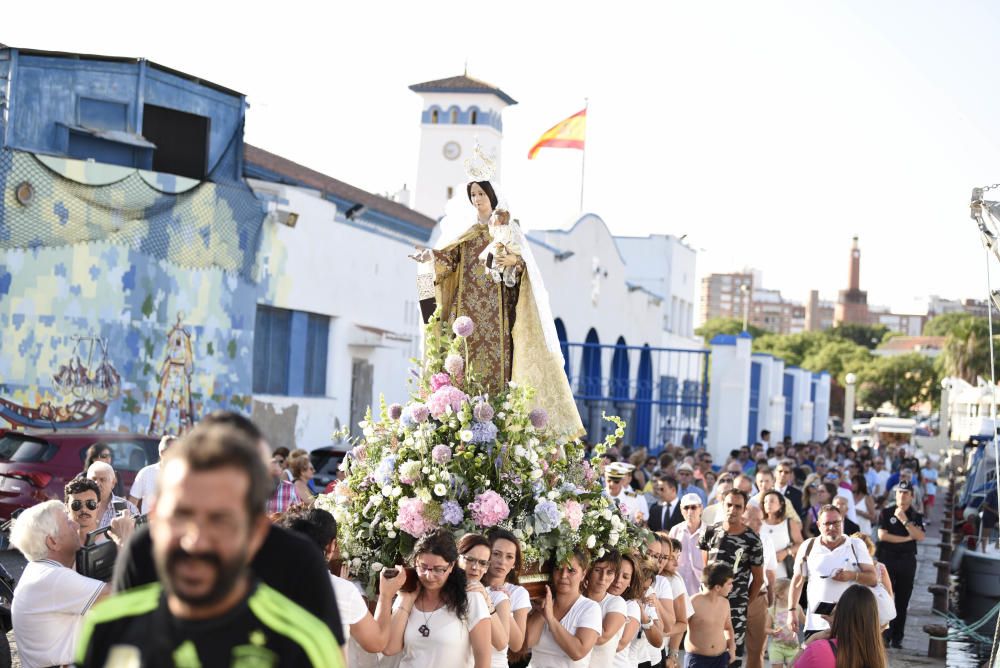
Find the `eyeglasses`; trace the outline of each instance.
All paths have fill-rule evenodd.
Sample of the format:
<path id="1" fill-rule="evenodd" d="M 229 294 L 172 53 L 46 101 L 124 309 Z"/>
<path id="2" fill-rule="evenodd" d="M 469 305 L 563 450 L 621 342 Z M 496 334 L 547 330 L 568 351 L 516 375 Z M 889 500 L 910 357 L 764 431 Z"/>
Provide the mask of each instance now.
<path id="1" fill-rule="evenodd" d="M 471 558 L 464 555 L 460 555 L 463 561 L 466 565 L 476 566 L 480 568 L 484 568 L 488 566 L 490 562 L 488 560 Z"/>
<path id="2" fill-rule="evenodd" d="M 698 508 L 701 506 L 695 505 L 687 505 L 689 506 L 684 506 L 683 505 L 682 510 L 693 510 Z"/>
<path id="3" fill-rule="evenodd" d="M 842 524 L 842 520 L 835 520 L 837 521 L 831 521 L 819 523 L 823 526 L 830 527 L 834 527 L 839 525 Z"/>
<path id="4" fill-rule="evenodd" d="M 84 504 L 85 504 L 88 509 L 94 511 L 98 506 L 98 501 L 90 499 L 86 501 L 76 500 L 72 501 L 70 505 L 71 510 L 75 512 L 80 511 Z"/>
<path id="5" fill-rule="evenodd" d="M 415 570 L 420 574 L 428 575 L 432 574 L 438 577 L 443 576 L 447 573 L 451 566 L 451 564 L 443 567 L 431 567 L 420 563 L 415 564 Z"/>

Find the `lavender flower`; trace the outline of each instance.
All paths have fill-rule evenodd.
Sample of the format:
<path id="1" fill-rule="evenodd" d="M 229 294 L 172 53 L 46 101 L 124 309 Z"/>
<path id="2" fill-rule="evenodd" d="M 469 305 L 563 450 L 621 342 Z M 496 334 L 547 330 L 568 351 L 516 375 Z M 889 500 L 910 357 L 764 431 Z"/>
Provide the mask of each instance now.
<path id="1" fill-rule="evenodd" d="M 494 410 L 490 404 L 484 401 L 476 404 L 473 410 L 473 415 L 476 421 L 481 422 L 489 422 L 494 416 Z"/>
<path id="2" fill-rule="evenodd" d="M 432 450 L 431 456 L 434 462 L 440 464 L 444 464 L 450 461 L 452 457 L 452 452 L 450 446 L 443 444 L 438 444 Z"/>
<path id="3" fill-rule="evenodd" d="M 464 518 L 463 509 L 459 503 L 455 501 L 447 501 L 442 504 L 442 512 L 441 523 L 443 524 L 460 525 Z"/>
<path id="4" fill-rule="evenodd" d="M 445 371 L 455 378 L 459 378 L 463 375 L 465 365 L 463 357 L 457 354 L 450 354 L 445 358 L 444 367 Z"/>
<path id="5" fill-rule="evenodd" d="M 454 322 L 452 328 L 454 333 L 459 337 L 466 338 L 472 334 L 474 330 L 474 322 L 467 316 L 459 316 Z"/>
<path id="6" fill-rule="evenodd" d="M 546 411 L 541 408 L 536 408 L 529 413 L 529 420 L 535 429 L 542 429 L 548 424 L 548 416 Z"/>
<path id="7" fill-rule="evenodd" d="M 418 403 L 411 406 L 411 414 L 414 421 L 418 423 L 422 423 L 426 422 L 430 414 L 428 407 L 423 404 Z"/>

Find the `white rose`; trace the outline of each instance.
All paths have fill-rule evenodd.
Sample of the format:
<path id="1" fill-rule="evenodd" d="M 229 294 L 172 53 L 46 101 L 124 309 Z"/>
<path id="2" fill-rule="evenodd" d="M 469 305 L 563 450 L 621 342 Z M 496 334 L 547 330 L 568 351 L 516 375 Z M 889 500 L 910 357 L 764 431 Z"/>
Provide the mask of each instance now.
<path id="1" fill-rule="evenodd" d="M 613 515 L 610 509 L 605 509 L 602 514 L 603 518 L 606 520 L 611 520 Z"/>
<path id="2" fill-rule="evenodd" d="M 531 479 L 536 480 L 542 477 L 543 476 L 543 472 L 539 469 L 534 469 L 531 473 Z"/>
<path id="3" fill-rule="evenodd" d="M 395 537 L 396 536 L 396 532 L 393 530 L 388 530 L 387 533 L 387 537 L 390 538 L 390 539 Z"/>
<path id="4" fill-rule="evenodd" d="M 500 411 L 502 412 L 497 413 L 496 418 L 501 420 L 505 418 L 506 416 L 505 412 L 504 412 Z"/>
<path id="5" fill-rule="evenodd" d="M 463 442 L 471 442 L 473 438 L 473 431 L 466 429 L 468 430 L 464 430 L 460 433 L 460 437 Z"/>
<path id="6" fill-rule="evenodd" d="M 425 475 L 429 474 L 431 470 L 430 467 L 424 466 L 422 469 L 422 473 Z"/>
<path id="7" fill-rule="evenodd" d="M 596 545 L 596 537 L 595 535 L 591 535 L 587 537 L 586 545 L 588 549 L 593 549 Z"/>
<path id="8" fill-rule="evenodd" d="M 383 570 L 384 566 L 382 563 L 378 562 L 373 562 L 371 565 L 371 571 L 377 573 Z"/>
<path id="9" fill-rule="evenodd" d="M 547 497 L 551 500 L 556 500 L 559 496 L 559 492 L 556 490 L 552 490 L 547 493 Z"/>
<path id="10" fill-rule="evenodd" d="M 374 429 L 371 427 L 365 427 L 363 430 L 363 434 L 364 436 L 369 438 L 373 436 L 374 434 Z"/>
<path id="11" fill-rule="evenodd" d="M 390 497 L 391 495 L 392 487 L 389 485 L 387 485 L 382 488 L 381 493 L 382 495 L 386 497 Z"/>
<path id="12" fill-rule="evenodd" d="M 401 487 L 397 486 L 396 486 L 392 488 L 391 492 L 391 496 L 395 498 L 395 497 L 399 497 L 402 493 L 402 491 Z"/>
<path id="13" fill-rule="evenodd" d="M 445 496 L 447 493 L 447 487 L 443 484 L 439 483 L 434 486 L 434 494 L 441 497 Z"/>
<path id="14" fill-rule="evenodd" d="M 514 452 L 516 458 L 520 459 L 527 458 L 528 452 L 522 445 L 516 445 Z"/>
<path id="15" fill-rule="evenodd" d="M 431 474 L 427 477 L 430 482 L 434 482 L 438 480 L 437 474 Z"/>
<path id="16" fill-rule="evenodd" d="M 351 562 L 353 567 L 357 568 L 361 566 L 362 561 L 359 557 L 355 557 Z"/>
<path id="17" fill-rule="evenodd" d="M 598 558 L 599 558 L 603 557 L 606 551 L 604 547 L 602 547 L 598 550 L 597 554 Z"/>
<path id="18" fill-rule="evenodd" d="M 620 536 L 617 531 L 612 531 L 609 535 L 609 544 L 612 548 L 619 542 Z"/>
<path id="19" fill-rule="evenodd" d="M 511 410 L 512 406 L 510 402 L 505 402 L 503 405 L 503 409 L 506 410 Z"/>
<path id="20" fill-rule="evenodd" d="M 376 507 L 381 505 L 383 501 L 383 496 L 381 495 L 374 495 L 371 499 L 372 505 Z"/>
<path id="21" fill-rule="evenodd" d="M 412 436 L 408 436 L 408 437 L 404 439 L 404 444 L 408 446 L 413 446 L 415 443 L 414 438 L 413 440 Z"/>

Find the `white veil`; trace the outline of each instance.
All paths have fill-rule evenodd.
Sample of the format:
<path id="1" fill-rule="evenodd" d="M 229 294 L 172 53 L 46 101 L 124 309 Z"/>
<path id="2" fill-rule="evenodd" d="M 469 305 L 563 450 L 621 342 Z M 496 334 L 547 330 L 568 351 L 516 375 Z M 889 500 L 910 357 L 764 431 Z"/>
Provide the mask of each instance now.
<path id="1" fill-rule="evenodd" d="M 558 353 L 562 358 L 562 350 L 555 327 L 548 294 L 539 268 L 532 252 L 531 245 L 512 212 L 511 213 L 511 224 L 516 226 L 515 237 L 520 244 L 522 251 L 522 257 L 529 280 L 527 284 L 532 291 L 537 309 L 546 347 L 551 353 Z M 446 204 L 444 216 L 434 228 L 429 241 L 429 246 L 437 250 L 447 247 L 478 222 L 476 210 L 468 199 L 466 188 L 467 184 L 463 183 L 453 189 L 454 195 Z M 497 183 L 490 181 L 498 200 L 497 208 L 510 211 Z M 420 264 L 420 272 L 433 272 L 433 261 Z"/>

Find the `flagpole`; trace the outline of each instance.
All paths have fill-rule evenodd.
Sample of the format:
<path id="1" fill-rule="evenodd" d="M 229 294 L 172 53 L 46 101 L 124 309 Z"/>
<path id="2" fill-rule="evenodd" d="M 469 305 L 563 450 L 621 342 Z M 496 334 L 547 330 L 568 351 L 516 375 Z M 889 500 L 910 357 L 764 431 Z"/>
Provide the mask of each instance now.
<path id="1" fill-rule="evenodd" d="M 585 182 L 586 146 L 586 123 L 584 126 L 584 138 L 581 165 L 581 178 L 580 201 L 580 212 L 583 213 L 584 184 Z M 589 104 L 589 98 L 585 98 L 585 119 Z"/>

